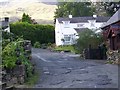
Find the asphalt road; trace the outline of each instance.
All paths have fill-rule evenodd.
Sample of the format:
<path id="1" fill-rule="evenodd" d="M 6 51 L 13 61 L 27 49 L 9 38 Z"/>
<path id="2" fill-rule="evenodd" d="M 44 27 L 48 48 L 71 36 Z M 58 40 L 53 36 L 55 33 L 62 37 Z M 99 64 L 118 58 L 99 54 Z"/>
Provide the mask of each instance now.
<path id="1" fill-rule="evenodd" d="M 105 64 L 104 61 L 90 60 L 83 60 L 78 57 L 78 55 L 76 55 L 68 53 L 62 53 L 50 52 L 49 50 L 39 49 L 32 49 L 32 55 L 33 59 L 36 64 L 37 71 L 40 73 L 40 77 L 36 85 L 35 84 L 35 88 L 118 88 L 118 67 L 117 65 Z"/>

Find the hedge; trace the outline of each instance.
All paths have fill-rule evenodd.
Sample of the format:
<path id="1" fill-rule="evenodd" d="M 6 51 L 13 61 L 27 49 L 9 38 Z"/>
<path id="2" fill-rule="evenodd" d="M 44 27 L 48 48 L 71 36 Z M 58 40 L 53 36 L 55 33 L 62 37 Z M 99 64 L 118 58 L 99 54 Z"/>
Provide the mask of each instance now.
<path id="1" fill-rule="evenodd" d="M 10 24 L 10 28 L 11 32 L 17 36 L 24 36 L 22 37 L 26 40 L 31 40 L 32 44 L 32 46 L 35 42 L 39 41 L 38 42 L 42 44 L 45 43 L 54 43 L 55 41 L 55 31 L 54 26 L 50 25 L 44 25 L 34 24 L 30 24 L 26 22 L 18 22 Z"/>

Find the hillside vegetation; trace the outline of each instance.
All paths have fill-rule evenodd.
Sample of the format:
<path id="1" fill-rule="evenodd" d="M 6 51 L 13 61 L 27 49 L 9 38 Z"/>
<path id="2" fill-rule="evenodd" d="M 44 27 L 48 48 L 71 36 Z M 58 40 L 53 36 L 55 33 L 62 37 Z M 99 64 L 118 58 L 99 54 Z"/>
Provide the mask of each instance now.
<path id="1" fill-rule="evenodd" d="M 12 0 L 8 3 L 4 4 L 0 4 L 0 17 L 9 16 L 11 21 L 15 21 L 22 17 L 22 16 L 24 12 L 29 14 L 34 20 L 35 18 L 37 22 L 45 24 L 44 23 L 50 24 L 48 23 L 53 23 L 55 9 L 58 7 L 55 5 L 47 4 L 40 2 L 39 2 L 36 0 L 33 2 L 28 2 L 28 0 L 22 0 L 18 2 L 15 1 L 17 0 Z"/>

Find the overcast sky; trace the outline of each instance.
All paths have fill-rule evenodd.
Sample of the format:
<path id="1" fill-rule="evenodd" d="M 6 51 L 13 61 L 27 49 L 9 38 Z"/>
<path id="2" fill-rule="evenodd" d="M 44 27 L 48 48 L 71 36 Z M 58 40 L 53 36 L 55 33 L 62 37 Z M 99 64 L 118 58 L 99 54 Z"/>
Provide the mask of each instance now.
<path id="1" fill-rule="evenodd" d="M 15 2 L 52 2 L 63 1 L 67 2 L 65 1 L 72 1 L 70 0 L 0 0 L 0 2 L 10 2 L 8 1 L 12 2 L 10 1 Z M 118 2 L 120 0 L 92 0 L 90 1 L 97 2 L 95 1 L 100 2 L 104 1 L 109 2 L 113 1 L 114 2 Z M 88 0 L 75 0 L 73 1 L 77 1 L 82 2 L 80 1 L 84 2 L 88 2 Z"/>
<path id="2" fill-rule="evenodd" d="M 7 2 L 11 1 L 16 2 L 26 2 L 26 1 L 30 2 L 34 2 L 38 1 L 39 3 L 39 1 L 46 2 L 56 2 L 58 0 L 0 0 L 0 2 Z"/>

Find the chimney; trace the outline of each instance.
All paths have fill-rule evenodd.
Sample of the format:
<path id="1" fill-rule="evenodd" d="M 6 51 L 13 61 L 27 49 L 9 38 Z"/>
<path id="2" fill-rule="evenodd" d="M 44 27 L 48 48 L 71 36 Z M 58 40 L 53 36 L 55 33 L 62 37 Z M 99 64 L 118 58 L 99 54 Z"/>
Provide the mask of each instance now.
<path id="1" fill-rule="evenodd" d="M 9 22 L 9 17 L 5 17 L 5 22 Z"/>
<path id="2" fill-rule="evenodd" d="M 72 18 L 72 15 L 69 15 L 69 18 Z"/>
<path id="3" fill-rule="evenodd" d="M 93 15 L 94 18 L 97 18 L 97 15 Z"/>

